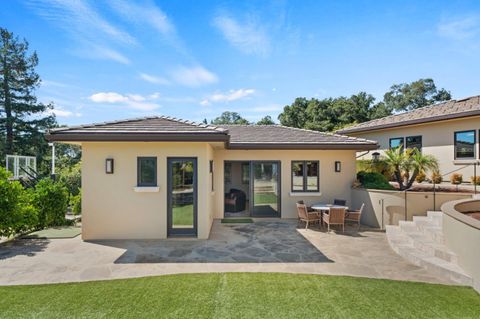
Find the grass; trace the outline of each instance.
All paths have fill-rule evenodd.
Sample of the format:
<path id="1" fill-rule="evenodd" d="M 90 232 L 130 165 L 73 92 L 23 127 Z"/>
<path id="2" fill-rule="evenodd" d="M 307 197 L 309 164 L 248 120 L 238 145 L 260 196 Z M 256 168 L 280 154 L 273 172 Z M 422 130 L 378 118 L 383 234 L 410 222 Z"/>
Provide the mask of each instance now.
<path id="1" fill-rule="evenodd" d="M 255 193 L 254 202 L 256 204 L 277 204 L 277 195 L 274 194 L 276 193 Z"/>
<path id="2" fill-rule="evenodd" d="M 189 226 L 193 225 L 193 204 L 188 205 L 173 207 L 173 225 L 176 225 Z"/>
<path id="3" fill-rule="evenodd" d="M 6 318 L 274 318 L 477 318 L 480 311 L 480 297 L 472 288 L 362 278 L 271 273 L 217 273 L 213 274 L 189 274 L 106 281 L 45 285 L 0 287 L 0 318 Z"/>
<path id="4" fill-rule="evenodd" d="M 26 235 L 22 236 L 22 238 L 29 238 L 27 239 L 34 238 L 50 239 L 61 238 L 72 238 L 78 236 L 81 232 L 81 228 L 72 226 L 62 226 L 60 227 L 52 227 L 45 229 L 33 232 Z"/>
<path id="5" fill-rule="evenodd" d="M 230 223 L 253 223 L 253 220 L 250 218 L 225 218 L 221 220 L 221 223 L 229 224 Z"/>

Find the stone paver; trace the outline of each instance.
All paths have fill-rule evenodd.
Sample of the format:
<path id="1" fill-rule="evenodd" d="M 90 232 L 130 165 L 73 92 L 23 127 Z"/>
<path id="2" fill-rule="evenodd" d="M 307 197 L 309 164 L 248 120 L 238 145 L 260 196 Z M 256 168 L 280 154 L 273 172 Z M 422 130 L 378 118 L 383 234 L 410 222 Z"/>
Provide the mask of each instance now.
<path id="1" fill-rule="evenodd" d="M 358 276 L 452 284 L 448 279 L 443 279 L 430 274 L 425 270 L 407 262 L 391 250 L 383 232 L 367 229 L 359 232 L 348 228 L 345 233 L 331 233 L 315 228 L 307 230 L 298 227 L 295 220 L 257 219 L 254 224 L 222 224 L 215 220 L 209 240 L 181 239 L 155 240 L 125 240 L 84 242 L 79 237 L 71 239 L 26 239 L 0 244 L 0 285 L 8 285 L 83 281 L 182 273 L 223 272 L 283 272 Z"/>

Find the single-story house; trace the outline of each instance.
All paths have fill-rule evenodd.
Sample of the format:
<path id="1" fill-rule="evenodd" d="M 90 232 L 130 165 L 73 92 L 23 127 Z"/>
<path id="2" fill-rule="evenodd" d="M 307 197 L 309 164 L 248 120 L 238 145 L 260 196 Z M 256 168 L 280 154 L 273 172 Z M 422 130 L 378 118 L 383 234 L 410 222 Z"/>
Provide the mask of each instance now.
<path id="1" fill-rule="evenodd" d="M 455 172 L 462 174 L 465 181 L 470 181 L 470 177 L 474 175 L 474 163 L 478 163 L 480 158 L 479 145 L 480 123 L 480 95 L 467 98 L 440 103 L 403 113 L 397 114 L 351 126 L 338 131 L 336 133 L 377 141 L 380 146 L 379 154 L 386 150 L 397 147 L 416 148 L 420 150 L 425 154 L 431 154 L 438 159 L 440 172 L 444 175 L 444 179 L 448 179 L 451 174 Z M 371 159 L 375 151 L 359 154 L 361 159 Z M 480 175 L 479 170 L 476 175 Z"/>
<path id="2" fill-rule="evenodd" d="M 156 239 L 174 236 L 190 236 L 204 239 L 208 238 L 213 219 L 236 216 L 293 218 L 297 216 L 295 203 L 300 199 L 308 202 L 331 202 L 335 197 L 351 201 L 351 185 L 355 178 L 355 156 L 358 151 L 374 150 L 378 147 L 377 143 L 366 139 L 273 125 L 264 126 L 250 125 L 207 125 L 161 116 L 55 129 L 48 132 L 46 136 L 49 141 L 78 144 L 82 145 L 82 235 L 84 240 L 103 239 Z"/>

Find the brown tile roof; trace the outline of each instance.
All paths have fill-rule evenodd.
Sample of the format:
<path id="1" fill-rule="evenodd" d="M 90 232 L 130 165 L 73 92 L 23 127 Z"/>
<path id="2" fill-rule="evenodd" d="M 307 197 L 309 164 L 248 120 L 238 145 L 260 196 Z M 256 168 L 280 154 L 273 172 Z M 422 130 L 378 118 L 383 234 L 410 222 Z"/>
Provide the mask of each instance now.
<path id="1" fill-rule="evenodd" d="M 416 124 L 432 122 L 453 119 L 480 115 L 480 96 L 476 96 L 458 100 L 451 100 L 446 102 L 435 104 L 404 113 L 397 114 L 351 126 L 338 131 L 339 134 L 345 134 L 383 129 Z"/>
<path id="2" fill-rule="evenodd" d="M 376 149 L 378 143 L 364 139 L 314 131 L 274 125 L 213 125 L 201 124 L 169 117 L 160 116 L 143 118 L 61 128 L 50 130 L 46 136 L 49 141 L 79 142 L 90 141 L 224 141 L 228 148 L 235 149 L 360 149 Z"/>
<path id="3" fill-rule="evenodd" d="M 316 146 L 324 148 L 354 149 L 358 146 L 374 146 L 376 147 L 376 142 L 364 139 L 351 137 L 330 133 L 326 133 L 315 131 L 295 128 L 278 125 L 218 125 L 228 130 L 230 137 L 230 148 L 248 149 L 257 148 L 311 148 L 311 146 Z"/>

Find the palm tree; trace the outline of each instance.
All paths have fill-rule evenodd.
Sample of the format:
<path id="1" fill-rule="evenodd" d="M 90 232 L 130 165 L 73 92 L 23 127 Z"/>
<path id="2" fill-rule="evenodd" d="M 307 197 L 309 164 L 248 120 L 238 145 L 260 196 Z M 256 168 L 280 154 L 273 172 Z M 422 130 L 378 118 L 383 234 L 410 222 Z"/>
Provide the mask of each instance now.
<path id="1" fill-rule="evenodd" d="M 436 158 L 430 155 L 424 155 L 417 149 L 406 149 L 405 152 L 401 146 L 396 148 L 385 151 L 386 160 L 384 160 L 394 175 L 397 182 L 398 182 L 400 190 L 405 190 L 411 188 L 416 178 L 420 172 L 434 171 L 438 170 L 438 162 Z"/>
<path id="2" fill-rule="evenodd" d="M 408 189 L 413 185 L 413 183 L 420 172 L 424 172 L 431 171 L 433 172 L 438 170 L 438 160 L 434 156 L 430 155 L 425 155 L 415 148 L 410 151 L 408 155 L 411 169 L 413 169 L 413 172 L 405 188 Z"/>
<path id="3" fill-rule="evenodd" d="M 402 174 L 406 160 L 405 159 L 405 154 L 402 150 L 402 146 L 385 151 L 385 155 L 386 157 L 385 162 L 394 176 L 399 185 L 400 190 L 404 189 Z"/>

